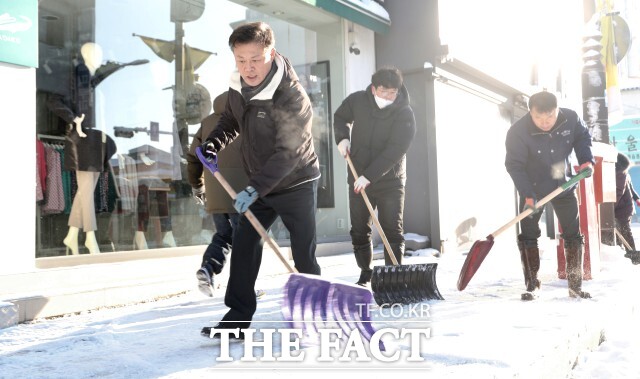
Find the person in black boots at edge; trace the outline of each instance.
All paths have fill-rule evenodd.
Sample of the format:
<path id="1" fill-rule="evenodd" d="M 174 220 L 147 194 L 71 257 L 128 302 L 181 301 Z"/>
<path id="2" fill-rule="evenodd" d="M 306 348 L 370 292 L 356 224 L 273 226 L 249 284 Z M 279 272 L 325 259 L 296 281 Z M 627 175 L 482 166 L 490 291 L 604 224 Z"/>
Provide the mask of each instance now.
<path id="1" fill-rule="evenodd" d="M 628 157 L 620 152 L 617 155 L 617 160 L 615 165 L 616 177 L 616 202 L 614 207 L 615 223 L 615 227 L 625 240 L 629 246 L 630 250 L 625 247 L 626 252 L 625 257 L 631 259 L 634 264 L 640 263 L 639 255 L 636 251 L 635 243 L 631 227 L 631 223 L 632 215 L 635 214 L 635 204 L 640 205 L 640 197 L 636 192 L 630 179 L 629 170 L 632 165 Z M 624 246 L 618 238 L 618 244 Z"/>
<path id="2" fill-rule="evenodd" d="M 521 234 L 517 236 L 527 293 L 522 293 L 522 300 L 526 301 L 536 299 L 535 291 L 541 287 L 538 277 L 540 262 L 538 239 L 541 235 L 539 224 L 541 213 L 536 207 L 536 199 L 541 199 L 569 180 L 573 172 L 569 157 L 574 151 L 579 165 L 578 172 L 595 164 L 591 149 L 591 137 L 584 123 L 574 110 L 558 107 L 556 96 L 550 92 L 542 91 L 531 96 L 529 102 L 529 112 L 510 127 L 506 137 L 506 151 L 505 166 L 517 189 L 520 198 L 519 202 L 521 211 L 531 207 L 535 212 L 520 221 Z M 570 297 L 591 298 L 590 294 L 582 290 L 582 264 L 584 237 L 580 232 L 578 201 L 574 186 L 551 200 L 552 205 L 562 230 L 566 259 L 566 267 Z"/>
<path id="3" fill-rule="evenodd" d="M 238 222 L 239 216 L 232 204 L 232 200 L 226 191 L 210 172 L 206 170 L 196 155 L 195 148 L 201 146 L 203 137 L 207 137 L 216 125 L 226 105 L 228 92 L 226 91 L 213 100 L 213 113 L 202 120 L 201 126 L 196 133 L 186 157 L 187 165 L 188 179 L 191 185 L 194 198 L 197 204 L 205 207 L 207 213 L 211 214 L 216 231 L 204 253 L 201 266 L 196 273 L 199 290 L 208 297 L 212 297 L 214 289 L 214 276 L 220 274 L 226 263 L 226 256 L 231 252 L 233 232 Z M 240 138 L 238 138 L 218 155 L 218 167 L 222 176 L 228 181 L 233 188 L 239 188 L 247 185 L 248 179 L 242 166 L 240 150 Z M 256 298 L 265 295 L 265 290 L 256 290 Z"/>
<path id="4" fill-rule="evenodd" d="M 274 33 L 270 26 L 261 21 L 238 26 L 231 34 L 228 41 L 234 56 L 237 70 L 231 76 L 227 105 L 215 128 L 202 145 L 203 152 L 211 160 L 239 135 L 243 135 L 240 147 L 245 171 L 249 178 L 248 184 L 237 196 L 233 207 L 243 215 L 249 208 L 267 230 L 279 216 L 290 234 L 291 249 L 295 267 L 300 273 L 320 275 L 321 269 L 316 259 L 316 229 L 317 187 L 320 174 L 318 158 L 314 150 L 312 131 L 312 105 L 289 60 L 276 51 Z M 263 241 L 244 214 L 233 234 L 233 247 L 228 284 L 225 296 L 225 305 L 230 309 L 215 327 L 204 327 L 201 332 L 204 337 L 220 338 L 220 333 L 212 333 L 212 329 L 234 329 L 236 338 L 244 339 L 243 330 L 250 326 L 257 305 L 254 289 L 262 258 Z"/>
<path id="5" fill-rule="evenodd" d="M 351 227 L 350 231 L 356 262 L 361 271 L 357 285 L 367 286 L 372 276 L 372 261 L 373 251 L 371 237 L 372 220 L 367 206 L 359 191 L 365 189 L 372 206 L 377 209 L 380 224 L 397 261 L 401 264 L 405 248 L 405 242 L 403 232 L 403 217 L 406 176 L 406 154 L 416 133 L 416 126 L 414 114 L 409 104 L 409 94 L 403 83 L 402 73 L 396 67 L 384 67 L 374 73 L 369 86 L 348 96 L 337 109 L 334 116 L 334 132 L 339 151 L 342 156 L 349 155 L 359 177 L 354 179 L 350 169 L 348 174 Z M 391 265 L 390 252 L 385 252 L 385 265 Z"/>

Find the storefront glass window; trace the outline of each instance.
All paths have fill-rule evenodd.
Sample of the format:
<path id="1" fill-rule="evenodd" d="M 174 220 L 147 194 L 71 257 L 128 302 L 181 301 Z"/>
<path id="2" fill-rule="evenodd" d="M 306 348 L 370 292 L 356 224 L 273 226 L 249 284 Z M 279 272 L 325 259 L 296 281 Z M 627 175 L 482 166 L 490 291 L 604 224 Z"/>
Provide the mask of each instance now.
<path id="1" fill-rule="evenodd" d="M 245 22 L 262 20 L 270 23 L 276 34 L 276 48 L 292 60 L 314 103 L 314 137 L 324 176 L 319 186 L 319 208 L 334 207 L 333 188 L 329 60 L 320 62 L 317 51 L 317 32 L 226 1 L 200 0 L 41 0 L 39 4 L 39 66 L 37 70 L 38 196 L 36 242 L 37 257 L 96 252 L 102 253 L 208 244 L 214 231 L 210 216 L 194 201 L 187 178 L 184 154 L 200 125 L 200 120 L 212 112 L 212 99 L 227 89 L 229 74 L 235 69 L 233 56 L 227 45 L 228 36 L 235 26 Z M 70 219 L 75 217 L 84 226 L 74 237 Z M 286 232 L 275 236 L 286 238 Z"/>

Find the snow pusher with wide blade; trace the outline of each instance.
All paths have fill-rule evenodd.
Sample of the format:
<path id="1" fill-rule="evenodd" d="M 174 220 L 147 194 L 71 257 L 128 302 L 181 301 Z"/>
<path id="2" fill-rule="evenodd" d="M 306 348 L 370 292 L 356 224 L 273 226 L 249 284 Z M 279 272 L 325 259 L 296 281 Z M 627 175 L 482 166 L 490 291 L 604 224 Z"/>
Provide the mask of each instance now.
<path id="1" fill-rule="evenodd" d="M 400 265 L 395 256 L 386 237 L 381 225 L 378 220 L 372 205 L 364 189 L 360 191 L 385 247 L 385 252 L 390 258 L 392 265 L 374 266 L 371 282 L 371 287 L 375 301 L 378 305 L 399 303 L 406 304 L 421 302 L 425 300 L 444 300 L 437 287 L 436 280 L 437 263 Z M 345 157 L 354 178 L 359 177 L 348 153 Z"/>
<path id="2" fill-rule="evenodd" d="M 365 288 L 347 283 L 328 280 L 316 275 L 302 274 L 294 267 L 285 258 L 276 242 L 270 237 L 260 222 L 251 211 L 247 210 L 244 214 L 262 238 L 268 244 L 291 274 L 285 286 L 282 304 L 282 313 L 284 318 L 292 327 L 302 329 L 305 337 L 318 337 L 317 329 L 326 326 L 337 326 L 343 329 L 348 337 L 352 329 L 359 329 L 363 337 L 369 340 L 375 332 L 371 323 L 369 311 L 373 304 L 371 292 Z M 197 156 L 202 163 L 220 183 L 232 199 L 236 199 L 236 193 L 219 171 L 215 160 L 210 160 L 204 156 L 200 147 L 195 149 Z M 383 351 L 384 347 L 380 341 L 380 347 Z"/>
<path id="3" fill-rule="evenodd" d="M 483 261 L 493 246 L 495 237 L 534 212 L 535 209 L 527 208 L 516 217 L 500 228 L 496 231 L 486 237 L 486 240 L 477 240 L 472 246 L 465 260 L 458 278 L 457 287 L 459 291 L 464 290 L 469 282 L 475 274 Z M 589 167 L 579 172 L 568 181 L 560 186 L 536 203 L 536 208 L 539 208 L 569 188 L 571 188 L 581 180 L 592 175 L 593 169 Z"/>

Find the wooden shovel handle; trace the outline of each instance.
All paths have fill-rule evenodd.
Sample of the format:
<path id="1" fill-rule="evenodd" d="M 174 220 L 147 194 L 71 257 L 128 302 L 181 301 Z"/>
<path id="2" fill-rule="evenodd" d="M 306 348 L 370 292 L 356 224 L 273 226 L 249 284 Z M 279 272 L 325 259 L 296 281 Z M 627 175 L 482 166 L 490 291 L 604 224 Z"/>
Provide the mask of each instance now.
<path id="1" fill-rule="evenodd" d="M 583 179 L 592 175 L 594 169 L 590 168 L 586 168 L 579 172 L 575 176 L 565 183 L 557 188 L 549 194 L 540 200 L 536 203 L 536 207 L 540 207 L 550 201 L 557 196 Z M 490 236 L 495 237 L 520 221 L 535 211 L 529 208 L 521 213 L 515 218 L 490 235 Z"/>
<path id="2" fill-rule="evenodd" d="M 361 189 L 361 193 L 369 211 L 373 221 L 380 235 L 384 245 L 390 258 L 394 266 L 400 265 L 399 264 L 391 248 L 384 232 L 376 216 L 373 208 L 364 189 Z M 349 155 L 347 154 L 345 158 L 355 179 L 359 177 L 351 160 Z"/>
<path id="3" fill-rule="evenodd" d="M 629 244 L 616 227 L 614 230 L 616 234 L 620 239 L 623 243 L 627 250 L 631 251 L 633 250 Z"/>
<path id="4" fill-rule="evenodd" d="M 291 273 L 298 273 L 297 269 L 291 265 L 281 252 L 276 242 L 272 239 L 256 217 L 248 208 L 244 214 L 259 234 L 268 244 L 274 251 L 278 257 L 288 270 Z M 220 173 L 218 170 L 212 173 L 228 193 L 232 199 L 235 199 L 237 195 L 232 187 Z"/>

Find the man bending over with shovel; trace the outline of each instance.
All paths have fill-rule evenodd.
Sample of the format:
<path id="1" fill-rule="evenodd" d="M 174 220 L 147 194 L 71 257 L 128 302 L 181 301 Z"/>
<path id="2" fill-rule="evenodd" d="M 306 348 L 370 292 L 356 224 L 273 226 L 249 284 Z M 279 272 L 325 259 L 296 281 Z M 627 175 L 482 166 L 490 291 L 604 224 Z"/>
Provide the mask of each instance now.
<path id="1" fill-rule="evenodd" d="M 565 108 L 558 108 L 556 96 L 548 92 L 540 92 L 531 96 L 529 102 L 529 113 L 512 125 L 507 133 L 505 165 L 520 195 L 520 211 L 530 208 L 536 210 L 536 199 L 541 199 L 566 182 L 572 175 L 572 168 L 568 158 L 574 150 L 578 161 L 580 171 L 593 165 L 594 159 L 591 150 L 591 138 L 587 128 L 575 111 Z M 590 298 L 590 294 L 582 290 L 582 262 L 584 237 L 580 232 L 578 201 L 574 187 L 566 190 L 551 200 L 555 212 L 562 230 L 565 248 L 569 293 L 570 297 Z M 536 296 L 533 292 L 541 287 L 537 276 L 540 265 L 538 242 L 541 232 L 538 224 L 542 213 L 537 211 L 520 221 L 521 234 L 517 237 L 527 292 L 522 294 L 522 300 L 533 300 Z"/>
<path id="2" fill-rule="evenodd" d="M 215 329 L 241 329 L 238 339 L 244 339 L 243 329 L 249 328 L 257 306 L 254 288 L 261 264 L 263 243 L 260 235 L 244 214 L 249 208 L 264 228 L 268 229 L 279 215 L 290 234 L 291 247 L 295 268 L 301 273 L 320 275 L 321 271 L 316 259 L 316 206 L 317 184 L 320 174 L 318 158 L 314 150 L 311 128 L 312 124 L 312 105 L 289 60 L 276 51 L 274 33 L 270 26 L 261 21 L 238 26 L 229 37 L 229 46 L 233 53 L 237 70 L 231 76 L 227 104 L 216 126 L 202 145 L 202 150 L 208 159 L 215 160 L 216 154 L 241 134 L 242 138 L 240 147 L 244 168 L 249 178 L 248 186 L 237 194 L 233 207 L 242 215 L 233 236 L 233 252 L 231 256 L 229 279 L 224 304 L 230 308 Z M 212 327 L 204 327 L 200 333 L 209 338 Z"/>

